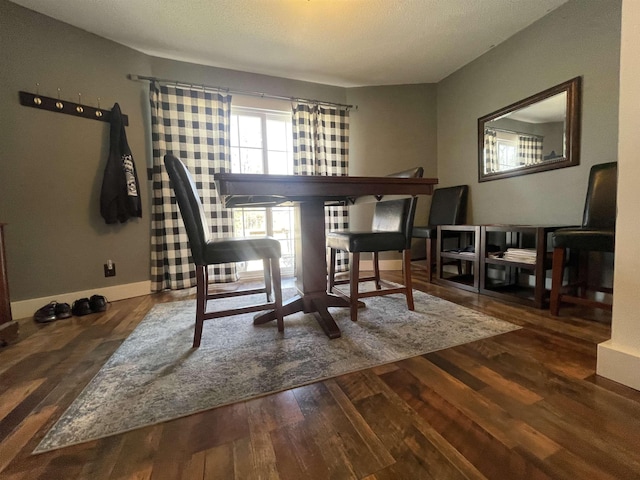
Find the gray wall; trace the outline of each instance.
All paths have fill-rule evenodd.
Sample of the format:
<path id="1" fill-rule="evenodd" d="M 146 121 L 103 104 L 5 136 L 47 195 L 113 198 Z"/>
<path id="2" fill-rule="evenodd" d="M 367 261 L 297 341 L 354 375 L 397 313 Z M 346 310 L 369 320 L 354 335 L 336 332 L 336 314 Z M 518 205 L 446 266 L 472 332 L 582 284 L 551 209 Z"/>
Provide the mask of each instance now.
<path id="1" fill-rule="evenodd" d="M 581 221 L 589 169 L 594 164 L 617 160 L 618 96 L 621 3 L 617 0 L 572 0 L 566 4 L 459 70 L 438 84 L 438 176 L 442 185 L 470 184 L 469 221 L 475 223 L 574 224 Z M 583 98 L 581 160 L 580 166 L 481 183 L 477 182 L 477 118 L 576 76 L 583 76 Z"/>
<path id="2" fill-rule="evenodd" d="M 436 84 L 421 84 L 351 88 L 347 90 L 347 102 L 358 107 L 351 113 L 350 136 L 350 175 L 384 175 L 418 166 L 424 166 L 424 177 L 437 177 L 436 96 Z M 364 207 L 350 210 L 350 224 L 356 229 L 370 227 L 372 207 Z M 429 197 L 424 197 L 419 200 L 416 218 L 426 222 L 428 211 Z"/>
<path id="3" fill-rule="evenodd" d="M 381 175 L 417 165 L 425 166 L 425 176 L 438 176 L 441 186 L 465 183 L 471 186 L 469 222 L 482 223 L 575 223 L 580 220 L 589 166 L 616 158 L 620 6 L 619 0 L 573 0 L 435 85 L 407 85 L 345 89 L 153 58 L 23 8 L 4 0 L 0 0 L 0 108 L 3 113 L 0 134 L 0 220 L 9 224 L 6 230 L 9 283 L 13 301 L 147 281 L 149 277 L 149 187 L 144 170 L 151 158 L 146 82 L 129 81 L 125 75 L 133 73 L 281 95 L 313 98 L 357 105 L 351 114 L 350 162 L 352 175 Z M 477 180 L 476 118 L 580 74 L 584 79 L 581 166 L 480 184 Z M 39 81 L 41 94 L 55 97 L 60 87 L 62 100 L 74 101 L 81 92 L 83 103 L 96 106 L 98 96 L 103 107 L 110 108 L 116 100 L 129 118 L 127 133 L 142 184 L 144 219 L 108 227 L 99 216 L 99 197 L 102 175 L 108 151 L 108 124 L 24 107 L 18 104 L 18 90 L 34 91 Z M 368 226 L 371 210 L 363 209 L 352 213 L 353 227 Z M 101 265 L 110 258 L 117 264 L 117 277 L 104 279 Z M 418 221 L 425 219 L 429 199 L 421 199 Z"/>
<path id="4" fill-rule="evenodd" d="M 0 173 L 0 221 L 9 223 L 5 230 L 9 284 L 12 301 L 141 281 L 149 278 L 149 236 L 148 191 L 144 170 L 145 159 L 149 153 L 146 145 L 141 106 L 141 86 L 126 79 L 128 72 L 150 73 L 148 57 L 134 51 L 5 1 L 0 0 L 0 109 L 2 113 Z M 36 92 L 36 82 L 42 95 L 56 98 L 58 87 L 63 101 L 77 101 L 80 92 L 84 104 L 96 106 L 98 96 L 102 107 L 110 109 L 116 101 L 129 119 L 128 138 L 141 179 L 141 190 L 145 211 L 142 219 L 122 225 L 107 226 L 99 215 L 99 196 L 104 168 L 108 152 L 109 124 L 20 106 L 17 91 Z M 103 266 L 107 259 L 113 259 L 117 267 L 117 277 L 104 279 Z"/>
<path id="5" fill-rule="evenodd" d="M 436 175 L 435 85 L 427 85 L 350 89 L 259 75 L 154 58 L 23 8 L 4 0 L 0 0 L 0 109 L 3 113 L 0 134 L 0 222 L 9 223 L 5 230 L 11 299 L 17 301 L 109 287 L 147 281 L 149 277 L 150 237 L 150 189 L 145 170 L 151 161 L 147 83 L 128 80 L 125 76 L 130 73 L 281 95 L 357 104 L 359 108 L 351 114 L 351 168 L 353 174 L 385 174 L 415 165 L 424 165 L 429 175 Z M 107 226 L 99 215 L 99 197 L 103 172 L 108 152 L 109 124 L 25 107 L 18 103 L 18 90 L 35 92 L 37 81 L 41 95 L 55 97 L 60 87 L 62 100 L 75 101 L 80 91 L 83 104 L 96 106 L 98 96 L 102 107 L 109 108 L 117 101 L 129 119 L 127 134 L 138 171 L 143 198 L 143 218 L 121 225 Z M 111 259 L 117 264 L 117 277 L 104 278 L 102 264 Z M 369 222 L 366 213 L 353 215 L 355 221 Z"/>

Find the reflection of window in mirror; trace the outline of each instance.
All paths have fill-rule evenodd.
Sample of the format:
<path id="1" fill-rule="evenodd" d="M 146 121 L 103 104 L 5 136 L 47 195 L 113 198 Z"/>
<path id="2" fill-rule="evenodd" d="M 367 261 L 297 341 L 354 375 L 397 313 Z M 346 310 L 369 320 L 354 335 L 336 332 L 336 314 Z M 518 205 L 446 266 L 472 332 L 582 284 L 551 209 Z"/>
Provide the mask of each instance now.
<path id="1" fill-rule="evenodd" d="M 498 171 L 502 171 L 513 168 L 519 165 L 517 154 L 517 135 L 504 132 L 498 132 L 497 139 L 498 161 L 499 166 Z M 503 138 L 505 137 L 516 137 L 514 138 Z"/>

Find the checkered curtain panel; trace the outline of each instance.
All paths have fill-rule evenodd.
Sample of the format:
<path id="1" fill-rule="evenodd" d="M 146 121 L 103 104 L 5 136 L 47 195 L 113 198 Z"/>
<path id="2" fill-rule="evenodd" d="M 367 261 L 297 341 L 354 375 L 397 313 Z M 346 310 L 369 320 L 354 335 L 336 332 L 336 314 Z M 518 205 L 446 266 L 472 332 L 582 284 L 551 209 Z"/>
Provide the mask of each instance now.
<path id="1" fill-rule="evenodd" d="M 518 136 L 518 156 L 521 164 L 528 165 L 534 165 L 542 162 L 543 143 L 541 137 L 529 136 Z"/>
<path id="2" fill-rule="evenodd" d="M 294 103 L 292 120 L 294 175 L 305 175 L 348 176 L 349 130 L 349 110 L 304 103 Z M 325 207 L 325 227 L 327 231 L 336 230 L 347 230 L 349 225 L 348 212 L 348 207 L 344 206 Z M 338 252 L 337 259 L 337 271 L 346 271 L 348 267 L 348 252 Z"/>
<path id="3" fill-rule="evenodd" d="M 190 171 L 201 197 L 205 213 L 215 236 L 224 237 L 231 236 L 233 232 L 232 212 L 224 208 L 217 196 L 213 177 L 214 173 L 230 171 L 230 151 L 229 147 L 230 129 L 231 96 L 217 93 L 179 87 L 152 82 L 150 88 L 153 153 L 153 178 L 151 271 L 152 291 L 188 288 L 196 285 L 195 271 L 186 232 L 164 164 L 164 154 L 171 153 L 181 159 Z M 220 264 L 209 268 L 210 279 L 219 283 L 237 280 L 234 264 Z"/>
<path id="4" fill-rule="evenodd" d="M 498 156 L 497 147 L 497 134 L 495 130 L 487 128 L 484 133 L 484 152 L 485 158 L 484 157 L 485 173 L 499 172 Z"/>

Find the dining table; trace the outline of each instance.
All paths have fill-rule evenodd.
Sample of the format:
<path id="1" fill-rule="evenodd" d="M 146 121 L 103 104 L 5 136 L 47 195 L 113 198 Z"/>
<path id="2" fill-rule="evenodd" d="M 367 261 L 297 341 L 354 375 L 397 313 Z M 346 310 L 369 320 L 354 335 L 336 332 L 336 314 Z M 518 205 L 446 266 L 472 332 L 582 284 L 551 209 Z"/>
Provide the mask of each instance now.
<path id="1" fill-rule="evenodd" d="M 285 316 L 296 312 L 313 313 L 324 333 L 331 339 L 341 337 L 340 329 L 329 311 L 329 307 L 349 307 L 349 301 L 346 297 L 327 292 L 327 272 L 325 218 L 325 206 L 338 205 L 352 205 L 358 203 L 384 201 L 418 195 L 432 195 L 434 186 L 439 181 L 435 178 L 410 178 L 388 177 L 285 175 L 229 173 L 217 173 L 213 176 L 218 194 L 226 207 L 272 206 L 293 203 L 296 208 L 299 230 L 296 235 L 296 281 L 297 295 L 285 301 L 283 307 Z M 254 324 L 263 324 L 275 319 L 275 311 L 267 311 L 254 317 Z"/>

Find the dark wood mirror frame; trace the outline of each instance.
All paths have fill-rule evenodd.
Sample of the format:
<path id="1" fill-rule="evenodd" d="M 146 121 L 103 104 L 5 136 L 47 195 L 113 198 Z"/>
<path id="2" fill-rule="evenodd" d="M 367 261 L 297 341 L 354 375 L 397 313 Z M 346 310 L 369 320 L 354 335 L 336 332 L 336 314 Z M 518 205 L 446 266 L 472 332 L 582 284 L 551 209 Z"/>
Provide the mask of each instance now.
<path id="1" fill-rule="evenodd" d="M 581 95 L 581 77 L 577 77 L 560 84 L 505 107 L 478 119 L 478 181 L 481 182 L 529 174 L 555 169 L 578 165 L 580 158 Z M 501 172 L 485 173 L 485 133 L 486 123 L 503 117 L 508 114 L 535 104 L 563 92 L 566 92 L 566 105 L 564 125 L 565 125 L 564 136 L 565 145 L 563 154 L 560 159 L 545 163 L 544 162 L 534 165 L 523 165 Z"/>

